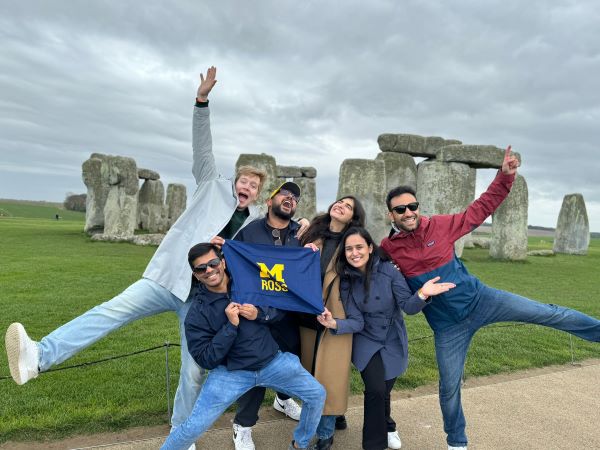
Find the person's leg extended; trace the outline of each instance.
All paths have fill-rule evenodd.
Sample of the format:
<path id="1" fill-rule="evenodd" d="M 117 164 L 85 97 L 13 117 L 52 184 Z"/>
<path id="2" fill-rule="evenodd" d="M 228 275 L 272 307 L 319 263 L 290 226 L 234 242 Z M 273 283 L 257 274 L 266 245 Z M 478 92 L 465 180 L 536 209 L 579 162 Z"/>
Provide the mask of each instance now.
<path id="1" fill-rule="evenodd" d="M 180 325 L 179 329 L 181 341 L 181 366 L 178 387 L 175 396 L 171 421 L 171 425 L 175 427 L 181 424 L 191 413 L 197 398 L 203 385 L 206 374 L 205 370 L 197 365 L 188 351 L 184 325 L 185 318 L 193 300 L 188 300 L 186 303 L 179 302 L 180 306 L 177 312 Z"/>
<path id="2" fill-rule="evenodd" d="M 362 445 L 363 449 L 383 449 L 387 448 L 386 400 L 387 388 L 384 378 L 384 367 L 379 351 L 371 359 L 365 368 L 361 373 L 365 388 L 364 393 L 364 417 L 362 435 Z"/>
<path id="3" fill-rule="evenodd" d="M 467 323 L 460 323 L 443 330 L 435 332 L 435 348 L 440 380 L 439 381 L 439 400 L 444 422 L 444 429 L 447 434 L 447 441 L 448 445 L 459 447 L 468 445 L 465 430 L 466 423 L 461 403 L 461 381 L 468 348 L 474 332 Z"/>
<path id="4" fill-rule="evenodd" d="M 545 304 L 508 292 L 486 287 L 482 292 L 482 299 L 478 308 L 481 319 L 484 324 L 507 321 L 522 322 L 541 325 L 568 332 L 588 341 L 600 342 L 600 320 L 582 313 L 576 310 L 552 304 Z"/>
<path id="5" fill-rule="evenodd" d="M 303 368 L 297 356 L 286 352 L 282 352 L 277 354 L 274 360 L 258 373 L 258 384 L 299 398 L 303 401 L 303 405 L 300 420 L 294 432 L 294 440 L 299 448 L 307 447 L 318 426 L 326 395 L 325 390 L 315 378 Z"/>
<path id="6" fill-rule="evenodd" d="M 43 371 L 64 361 L 108 334 L 126 324 L 138 319 L 163 312 L 177 309 L 179 300 L 165 288 L 148 279 L 141 279 L 112 299 L 95 307 L 45 336 L 39 343 L 39 369 Z"/>
<path id="7" fill-rule="evenodd" d="M 161 449 L 169 450 L 189 448 L 214 422 L 238 397 L 254 385 L 256 372 L 239 370 L 235 371 L 229 371 L 223 366 L 219 366 L 210 372 L 196 401 L 190 416 L 170 433 Z"/>

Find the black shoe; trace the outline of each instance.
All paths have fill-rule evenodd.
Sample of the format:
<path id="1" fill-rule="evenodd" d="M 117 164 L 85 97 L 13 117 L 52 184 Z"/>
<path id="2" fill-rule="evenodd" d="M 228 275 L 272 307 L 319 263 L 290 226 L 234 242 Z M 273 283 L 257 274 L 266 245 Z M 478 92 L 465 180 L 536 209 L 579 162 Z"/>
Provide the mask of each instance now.
<path id="1" fill-rule="evenodd" d="M 339 415 L 341 416 L 337 416 L 335 422 L 335 429 L 338 430 L 344 430 L 347 428 L 347 424 L 346 419 L 344 415 Z"/>
<path id="2" fill-rule="evenodd" d="M 316 444 L 316 450 L 329 450 L 332 448 L 333 440 L 333 436 L 327 439 L 319 439 Z"/>

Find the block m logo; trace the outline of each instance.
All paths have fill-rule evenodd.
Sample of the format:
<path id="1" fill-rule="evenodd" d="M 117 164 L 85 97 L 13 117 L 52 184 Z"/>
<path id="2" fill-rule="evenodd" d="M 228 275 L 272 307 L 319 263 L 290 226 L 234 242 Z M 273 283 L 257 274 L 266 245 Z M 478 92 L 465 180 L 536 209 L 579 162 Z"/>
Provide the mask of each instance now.
<path id="1" fill-rule="evenodd" d="M 273 279 L 278 282 L 285 283 L 283 276 L 283 272 L 285 267 L 284 264 L 274 264 L 270 270 L 265 263 L 256 262 L 260 269 L 260 278 Z"/>

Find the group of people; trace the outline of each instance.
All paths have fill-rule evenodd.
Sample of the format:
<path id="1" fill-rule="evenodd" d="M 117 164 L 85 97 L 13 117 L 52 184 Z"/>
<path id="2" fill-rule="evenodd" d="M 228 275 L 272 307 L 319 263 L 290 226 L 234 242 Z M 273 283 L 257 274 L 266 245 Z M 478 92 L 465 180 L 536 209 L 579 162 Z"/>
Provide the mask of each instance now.
<path id="1" fill-rule="evenodd" d="M 408 368 L 408 341 L 403 315 L 423 312 L 434 333 L 436 357 L 439 371 L 439 398 L 449 450 L 467 449 L 466 423 L 461 404 L 461 378 L 469 345 L 477 329 L 500 320 L 534 323 L 566 331 L 587 340 L 600 342 L 600 321 L 575 310 L 541 303 L 487 286 L 470 274 L 454 252 L 454 242 L 484 222 L 509 194 L 519 163 L 508 147 L 500 170 L 487 190 L 460 214 L 421 216 L 415 190 L 403 185 L 389 191 L 386 200 L 392 230 L 378 247 L 365 228 L 366 214 L 359 200 L 351 195 L 339 199 L 313 221 L 293 219 L 301 194 L 298 184 L 285 182 L 271 193 L 264 216 L 254 204 L 265 182 L 265 171 L 249 166 L 239 167 L 233 181 L 218 175 L 212 149 L 208 97 L 216 82 L 216 69 L 212 67 L 201 78 L 193 114 L 193 173 L 198 186 L 188 207 L 166 235 L 140 280 L 112 299 L 97 306 L 36 342 L 30 339 L 21 323 L 12 323 L 5 334 L 11 376 L 21 385 L 129 322 L 166 311 L 175 311 L 179 317 L 181 341 L 181 372 L 171 420 L 172 429 L 162 448 L 168 449 L 193 449 L 199 436 L 237 399 L 238 406 L 233 425 L 233 439 L 236 450 L 254 450 L 251 431 L 268 386 L 277 392 L 272 406 L 298 422 L 289 449 L 307 448 L 323 450 L 332 448 L 335 429 L 345 427 L 351 364 L 360 372 L 364 385 L 363 449 L 401 448 L 401 440 L 390 410 L 390 393 L 396 379 Z M 221 250 L 227 239 L 279 247 L 308 247 L 320 253 L 323 307 L 321 314 L 313 315 L 237 302 L 231 295 L 231 277 Z"/>

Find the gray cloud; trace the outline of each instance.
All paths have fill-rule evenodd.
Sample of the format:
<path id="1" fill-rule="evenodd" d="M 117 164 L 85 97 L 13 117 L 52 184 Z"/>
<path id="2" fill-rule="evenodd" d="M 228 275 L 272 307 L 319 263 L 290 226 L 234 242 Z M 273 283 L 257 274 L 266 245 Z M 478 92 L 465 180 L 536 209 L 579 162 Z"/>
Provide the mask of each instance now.
<path id="1" fill-rule="evenodd" d="M 599 9 L 594 1 L 486 1 L 435 2 L 431 1 L 313 2 L 292 3 L 263 0 L 254 2 L 223 1 L 213 4 L 185 1 L 12 2 L 4 6 L 0 26 L 2 71 L 0 77 L 0 197 L 62 200 L 67 191 L 84 192 L 79 166 L 94 151 L 134 157 L 140 166 L 158 170 L 166 182 L 183 182 L 191 189 L 190 119 L 198 72 L 213 64 L 219 67 L 218 83 L 211 95 L 213 135 L 219 168 L 229 175 L 239 152 L 272 153 L 280 163 L 317 166 L 319 206 L 323 209 L 336 195 L 339 164 L 347 157 L 374 158 L 378 152 L 376 138 L 382 132 L 402 132 L 456 138 L 471 144 L 511 145 L 524 156 L 521 172 L 527 179 L 530 195 L 530 224 L 554 226 L 564 193 L 583 192 L 592 229 L 600 231 L 599 160 L 596 155 L 600 134 L 600 52 Z M 483 191 L 492 174 L 481 172 L 477 189 Z"/>

